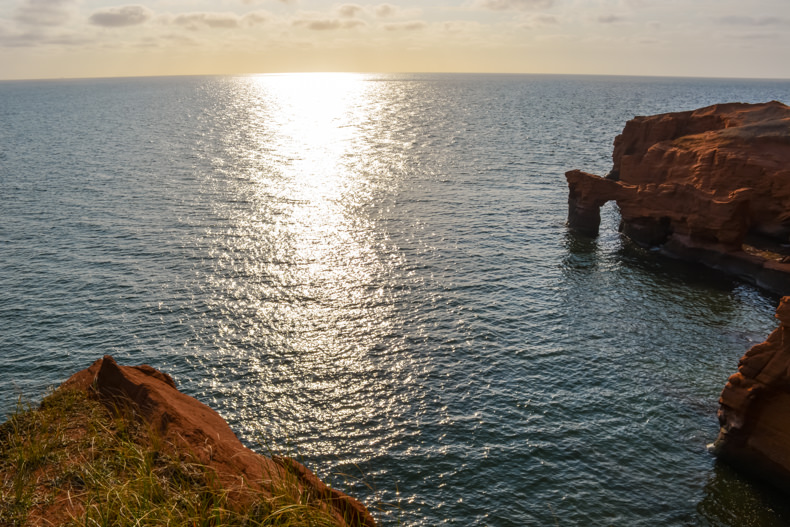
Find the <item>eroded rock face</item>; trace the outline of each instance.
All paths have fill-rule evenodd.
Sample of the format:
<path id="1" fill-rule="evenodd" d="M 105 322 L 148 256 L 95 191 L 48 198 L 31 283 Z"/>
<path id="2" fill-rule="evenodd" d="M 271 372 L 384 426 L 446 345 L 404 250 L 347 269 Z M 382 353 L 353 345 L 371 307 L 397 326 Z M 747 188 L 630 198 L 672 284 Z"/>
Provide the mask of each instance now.
<path id="1" fill-rule="evenodd" d="M 738 276 L 775 292 L 790 293 L 790 170 L 790 107 L 778 102 L 760 104 L 720 104 L 693 111 L 638 117 L 628 122 L 615 141 L 612 172 L 605 178 L 575 170 L 565 173 L 570 188 L 568 227 L 583 234 L 597 236 L 600 219 L 599 206 L 611 200 L 616 201 L 621 211 L 621 232 L 643 246 L 659 247 L 662 252 L 670 256 L 699 262 Z"/>
<path id="2" fill-rule="evenodd" d="M 718 416 L 721 427 L 714 449 L 717 456 L 790 492 L 790 297 L 783 297 L 776 315 L 781 324 L 763 343 L 753 346 L 740 360 L 738 372 L 730 377 L 719 399 L 720 406 Z"/>
<path id="3" fill-rule="evenodd" d="M 63 388 L 78 388 L 93 391 L 108 406 L 131 406 L 155 431 L 165 443 L 190 456 L 198 462 L 214 470 L 219 480 L 228 491 L 243 496 L 246 489 L 265 491 L 274 479 L 295 476 L 304 492 L 328 504 L 339 525 L 375 527 L 376 523 L 363 504 L 343 493 L 326 485 L 308 469 L 293 459 L 275 456 L 271 458 L 260 455 L 246 448 L 235 435 L 227 423 L 213 410 L 199 401 L 180 392 L 171 377 L 147 365 L 130 367 L 118 365 L 111 356 L 105 356 L 86 369 L 74 374 L 63 384 Z"/>

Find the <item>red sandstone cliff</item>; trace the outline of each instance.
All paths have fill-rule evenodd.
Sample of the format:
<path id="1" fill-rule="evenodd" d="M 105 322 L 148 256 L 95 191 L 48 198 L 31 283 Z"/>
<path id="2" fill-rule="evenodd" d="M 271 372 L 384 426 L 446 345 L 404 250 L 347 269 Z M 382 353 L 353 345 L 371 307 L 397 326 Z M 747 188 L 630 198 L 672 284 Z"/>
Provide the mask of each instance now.
<path id="1" fill-rule="evenodd" d="M 274 479 L 287 477 L 296 478 L 302 493 L 313 501 L 324 504 L 339 525 L 375 527 L 376 523 L 363 504 L 337 490 L 329 488 L 308 469 L 293 459 L 281 457 L 268 458 L 251 451 L 242 444 L 219 414 L 195 399 L 180 392 L 171 377 L 146 365 L 132 367 L 120 366 L 108 355 L 86 369 L 75 374 L 62 385 L 61 389 L 83 389 L 99 397 L 102 402 L 111 407 L 128 406 L 153 428 L 164 444 L 214 472 L 222 486 L 237 500 L 243 500 L 253 492 L 268 492 Z"/>
<path id="2" fill-rule="evenodd" d="M 731 376 L 721 395 L 718 416 L 721 428 L 714 450 L 719 457 L 790 492 L 790 297 L 783 297 L 776 314 L 781 324 L 763 343 L 753 346 L 740 360 L 738 372 Z"/>
<path id="3" fill-rule="evenodd" d="M 666 255 L 699 262 L 738 276 L 775 292 L 790 293 L 790 249 L 790 107 L 776 101 L 762 104 L 722 104 L 691 111 L 635 118 L 627 123 L 622 133 L 615 139 L 612 172 L 605 178 L 575 170 L 565 173 L 569 186 L 569 228 L 584 234 L 597 235 L 600 222 L 599 207 L 611 199 L 616 201 L 621 213 L 621 232 L 641 245 L 659 247 Z"/>

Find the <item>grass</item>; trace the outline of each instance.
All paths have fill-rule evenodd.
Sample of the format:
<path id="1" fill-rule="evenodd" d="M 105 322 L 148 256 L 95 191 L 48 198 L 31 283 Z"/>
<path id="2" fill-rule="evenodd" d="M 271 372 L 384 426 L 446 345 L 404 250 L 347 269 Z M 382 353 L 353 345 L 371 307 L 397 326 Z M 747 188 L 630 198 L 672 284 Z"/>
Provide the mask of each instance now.
<path id="1" fill-rule="evenodd" d="M 304 492 L 294 474 L 272 478 L 272 486 L 265 492 L 251 489 L 242 496 L 238 491 L 230 492 L 222 487 L 211 469 L 191 461 L 189 456 L 170 452 L 155 433 L 129 411 L 112 411 L 80 390 L 59 390 L 47 397 L 37 409 L 19 404 L 17 410 L 0 428 L 0 526 L 49 525 L 86 526 L 188 526 L 192 527 L 225 526 L 336 526 L 343 523 L 329 513 L 326 503 Z"/>

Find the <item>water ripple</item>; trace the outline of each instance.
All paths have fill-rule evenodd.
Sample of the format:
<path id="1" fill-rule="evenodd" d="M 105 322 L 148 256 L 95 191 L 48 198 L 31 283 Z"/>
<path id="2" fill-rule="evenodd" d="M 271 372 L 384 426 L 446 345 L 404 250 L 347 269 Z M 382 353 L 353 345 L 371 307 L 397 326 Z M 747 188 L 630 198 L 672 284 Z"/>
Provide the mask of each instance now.
<path id="1" fill-rule="evenodd" d="M 530 76 L 378 75 L 288 75 L 278 76 L 0 83 L 0 113 L 9 119 L 0 130 L 0 291 L 0 396 L 3 412 L 13 408 L 16 393 L 32 397 L 106 352 L 126 363 L 146 362 L 172 373 L 183 390 L 214 406 L 251 447 L 297 454 L 321 476 L 366 501 L 385 525 L 501 525 L 654 524 L 779 525 L 790 517 L 783 501 L 715 463 L 704 448 L 716 435 L 715 409 L 718 393 L 744 351 L 772 330 L 775 298 L 729 279 L 631 247 L 616 235 L 617 210 L 607 205 L 599 239 L 578 239 L 564 229 L 568 192 L 562 175 L 569 167 L 608 172 L 612 139 L 631 116 L 697 107 L 728 100 L 762 101 L 786 97 L 787 82 Z"/>

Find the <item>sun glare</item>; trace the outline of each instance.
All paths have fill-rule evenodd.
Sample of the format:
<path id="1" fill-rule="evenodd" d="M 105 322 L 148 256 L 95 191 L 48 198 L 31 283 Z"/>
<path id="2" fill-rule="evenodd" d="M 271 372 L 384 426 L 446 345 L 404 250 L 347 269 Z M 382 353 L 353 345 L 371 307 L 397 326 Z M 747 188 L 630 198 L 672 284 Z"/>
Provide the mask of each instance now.
<path id="1" fill-rule="evenodd" d="M 270 151 L 272 143 L 277 145 L 277 151 L 271 153 L 280 158 L 276 165 L 281 172 L 280 192 L 287 192 L 286 201 L 293 205 L 288 214 L 290 226 L 300 231 L 293 234 L 307 243 L 301 247 L 306 258 L 319 266 L 327 259 L 332 248 L 331 240 L 347 239 L 345 207 L 361 199 L 360 192 L 364 191 L 364 181 L 350 163 L 355 143 L 359 142 L 360 122 L 365 121 L 367 108 L 365 80 L 363 76 L 352 74 L 293 74 L 256 77 L 256 86 L 269 107 L 267 114 L 273 122 L 261 123 L 260 129 L 268 131 L 260 136 L 260 149 Z M 267 194 L 272 188 L 263 189 Z"/>
<path id="2" fill-rule="evenodd" d="M 394 262 L 380 257 L 375 226 L 366 211 L 383 179 L 373 172 L 366 149 L 376 148 L 383 108 L 375 94 L 379 84 L 360 74 L 292 74 L 237 78 L 232 89 L 232 135 L 225 139 L 235 173 L 226 175 L 232 182 L 231 199 L 244 201 L 236 220 L 228 266 L 243 267 L 244 281 L 225 281 L 225 296 L 238 312 L 229 319 L 228 335 L 244 331 L 253 361 L 263 341 L 284 359 L 276 364 L 288 371 L 262 370 L 258 389 L 273 394 L 277 389 L 270 379 L 287 378 L 300 385 L 296 393 L 315 394 L 331 402 L 337 419 L 345 410 L 363 420 L 360 408 L 340 410 L 354 388 L 348 379 L 368 378 L 375 366 L 369 353 L 390 323 L 391 302 L 382 299 L 381 277 Z M 329 415 L 305 416 L 305 424 L 331 420 Z M 308 444 L 303 447 L 328 450 L 332 445 Z M 261 396 L 252 385 L 248 395 L 253 399 Z M 390 404 L 384 397 L 379 404 L 371 399 L 370 406 Z M 317 411 L 321 407 L 303 406 Z"/>
<path id="3" fill-rule="evenodd" d="M 261 135 L 261 150 L 271 150 L 272 139 L 278 150 L 276 154 L 281 158 L 278 166 L 282 168 L 293 185 L 291 190 L 296 192 L 295 198 L 306 200 L 315 203 L 335 199 L 349 182 L 344 176 L 342 165 L 343 156 L 350 152 L 357 130 L 357 124 L 365 111 L 364 79 L 360 76 L 351 74 L 293 74 L 289 75 L 271 75 L 256 77 L 255 84 L 266 107 L 266 112 L 269 122 L 259 123 L 267 133 Z"/>

